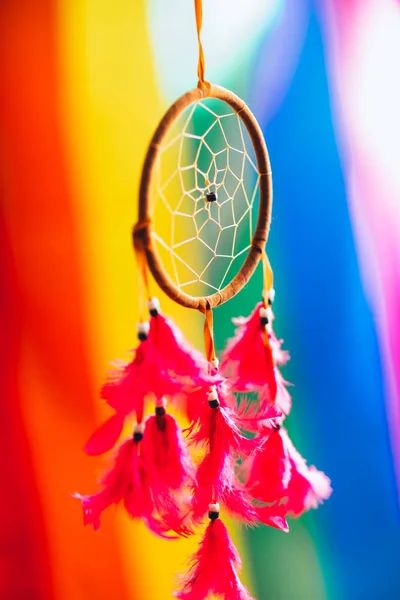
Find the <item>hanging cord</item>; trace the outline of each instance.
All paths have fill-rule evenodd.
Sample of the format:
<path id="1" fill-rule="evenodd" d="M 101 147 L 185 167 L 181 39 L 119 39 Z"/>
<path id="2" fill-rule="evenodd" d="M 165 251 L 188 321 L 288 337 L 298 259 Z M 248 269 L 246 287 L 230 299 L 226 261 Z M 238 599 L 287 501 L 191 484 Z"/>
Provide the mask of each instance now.
<path id="1" fill-rule="evenodd" d="M 262 253 L 263 278 L 263 301 L 264 307 L 268 306 L 269 291 L 273 288 L 273 273 L 271 265 L 267 255 L 264 250 Z"/>
<path id="2" fill-rule="evenodd" d="M 206 87 L 210 87 L 210 83 L 205 80 L 205 59 L 201 39 L 202 19 L 203 15 L 202 6 L 202 0 L 194 0 L 195 8 L 196 24 L 198 43 L 199 54 L 197 71 L 198 79 L 198 88 Z M 207 303 L 205 307 L 200 309 L 205 316 L 204 331 L 204 342 L 206 355 L 207 359 L 210 363 L 215 357 L 215 352 L 213 330 L 213 317 L 212 310 L 208 303 Z"/>
<path id="3" fill-rule="evenodd" d="M 264 309 L 268 308 L 269 304 L 269 293 L 273 286 L 273 271 L 266 253 L 264 250 L 262 254 L 263 276 L 263 301 Z M 262 337 L 264 346 L 270 347 L 269 336 L 268 328 L 265 325 L 262 329 Z"/>
<path id="4" fill-rule="evenodd" d="M 198 78 L 198 88 L 210 88 L 210 83 L 205 80 L 205 59 L 201 40 L 202 18 L 202 0 L 195 0 L 195 8 L 197 35 L 198 41 L 199 55 L 197 72 Z M 204 330 L 204 343 L 206 356 L 210 366 L 209 367 L 211 373 L 211 363 L 216 358 L 215 351 L 213 325 L 213 316 L 212 309 L 209 303 L 206 302 L 205 306 L 200 308 L 201 312 L 205 315 Z M 213 502 L 217 501 L 215 490 L 213 485 L 212 496 Z M 212 436 L 210 436 L 210 452 L 212 452 L 211 442 Z"/>
<path id="5" fill-rule="evenodd" d="M 147 301 L 150 300 L 149 285 L 146 256 L 144 250 L 142 241 L 139 233 L 147 227 L 147 222 L 138 222 L 133 229 L 133 242 L 139 274 L 138 281 L 138 291 L 139 319 L 141 323 L 147 320 Z"/>
<path id="6" fill-rule="evenodd" d="M 199 310 L 205 315 L 204 332 L 204 342 L 206 357 L 209 362 L 210 362 L 216 358 L 215 353 L 214 339 L 213 328 L 213 315 L 212 310 L 208 302 L 205 307 L 201 307 Z"/>
<path id="7" fill-rule="evenodd" d="M 213 323 L 213 314 L 211 308 L 207 300 L 205 307 L 200 309 L 205 316 L 204 331 L 204 343 L 206 355 L 209 365 L 210 374 L 212 361 L 216 358 L 214 342 Z M 210 433 L 210 445 L 209 450 L 211 455 L 213 452 L 213 443 L 215 432 L 215 422 L 214 418 L 216 414 L 215 412 L 215 408 L 212 408 L 212 415 L 210 424 L 211 428 Z M 212 502 L 218 501 L 216 493 L 215 486 L 212 486 Z"/>
<path id="8" fill-rule="evenodd" d="M 198 42 L 199 54 L 197 73 L 198 77 L 198 88 L 205 87 L 210 88 L 210 83 L 205 80 L 205 61 L 202 43 L 201 40 L 202 18 L 203 14 L 202 7 L 202 0 L 194 0 L 195 4 L 196 25 Z"/>

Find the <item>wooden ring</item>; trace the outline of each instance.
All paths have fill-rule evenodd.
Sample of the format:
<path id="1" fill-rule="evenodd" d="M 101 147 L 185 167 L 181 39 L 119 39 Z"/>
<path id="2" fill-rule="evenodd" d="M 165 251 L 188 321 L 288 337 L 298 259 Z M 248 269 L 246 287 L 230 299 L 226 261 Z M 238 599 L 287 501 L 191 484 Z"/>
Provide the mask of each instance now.
<path id="1" fill-rule="evenodd" d="M 262 255 L 269 233 L 272 205 L 272 181 L 270 163 L 268 153 L 262 132 L 254 116 L 246 104 L 232 92 L 215 85 L 208 87 L 196 88 L 182 95 L 168 110 L 160 122 L 151 140 L 143 166 L 139 194 L 139 209 L 138 222 L 134 228 L 133 234 L 135 247 L 140 246 L 144 251 L 150 271 L 159 286 L 171 299 L 188 308 L 204 310 L 218 306 L 235 296 L 243 287 L 251 277 Z M 161 145 L 171 126 L 184 109 L 193 103 L 207 97 L 219 99 L 231 106 L 243 122 L 251 139 L 256 158 L 259 175 L 259 210 L 257 224 L 248 254 L 238 273 L 223 289 L 205 297 L 196 297 L 185 293 L 173 282 L 164 269 L 155 244 L 152 216 L 151 193 L 155 166 Z"/>

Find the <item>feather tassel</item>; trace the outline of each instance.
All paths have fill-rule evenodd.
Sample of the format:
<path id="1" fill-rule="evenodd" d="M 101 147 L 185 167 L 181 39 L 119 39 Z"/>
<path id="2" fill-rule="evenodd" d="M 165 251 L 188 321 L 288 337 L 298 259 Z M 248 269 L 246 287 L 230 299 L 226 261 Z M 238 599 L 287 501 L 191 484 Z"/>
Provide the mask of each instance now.
<path id="1" fill-rule="evenodd" d="M 141 432 L 137 429 L 136 436 L 136 441 L 134 437 L 124 442 L 119 449 L 116 457 L 114 466 L 100 479 L 99 483 L 105 487 L 95 494 L 83 496 L 76 494 L 76 497 L 81 500 L 84 516 L 84 525 L 90 524 L 97 530 L 100 526 L 100 519 L 102 512 L 112 504 L 117 504 L 123 501 L 128 511 L 131 516 L 137 516 L 143 513 L 143 500 L 144 492 L 141 479 L 141 470 L 139 464 L 138 443 L 137 439 Z M 130 506 L 130 499 L 132 495 L 132 490 L 134 490 L 135 503 Z"/>
<path id="2" fill-rule="evenodd" d="M 166 413 L 163 403 L 156 406 L 156 414 L 147 418 L 145 422 L 146 433 L 141 446 L 141 451 L 150 475 L 153 492 L 163 496 L 171 490 L 180 490 L 182 486 L 194 484 L 195 469 L 181 433 L 174 417 Z"/>
<path id="3" fill-rule="evenodd" d="M 99 482 L 104 488 L 95 494 L 83 496 L 79 494 L 74 495 L 81 501 L 84 518 L 84 525 L 92 525 L 95 530 L 100 528 L 102 512 L 113 504 L 123 503 L 124 507 L 131 518 L 142 518 L 150 530 L 162 537 L 172 537 L 167 535 L 170 530 L 179 527 L 182 519 L 178 517 L 175 505 L 166 498 L 158 501 L 154 500 L 151 491 L 149 474 L 144 459 L 138 450 L 139 442 L 143 439 L 144 424 L 135 424 L 133 438 L 126 441 L 120 447 L 116 457 L 114 466 L 103 476 Z"/>
<path id="4" fill-rule="evenodd" d="M 285 508 L 288 515 L 297 517 L 311 508 L 315 508 L 324 500 L 328 499 L 331 493 L 330 481 L 325 474 L 319 471 L 314 466 L 308 467 L 305 460 L 294 447 L 285 429 L 281 427 L 269 432 L 264 441 L 261 450 L 252 458 L 246 484 L 254 497 L 261 501 L 266 502 L 284 503 Z"/>
<path id="5" fill-rule="evenodd" d="M 167 371 L 162 363 L 162 357 L 145 332 L 141 332 L 141 343 L 134 352 L 134 359 L 130 362 L 119 361 L 114 364 L 114 369 L 109 373 L 106 383 L 102 386 L 101 396 L 117 413 L 109 419 L 98 428 L 86 443 L 85 450 L 89 455 L 101 454 L 111 449 L 116 443 L 120 437 L 125 419 L 130 413 L 135 413 L 138 423 L 142 422 L 146 396 L 160 397 L 164 395 L 171 398 L 179 396 L 185 388 L 185 384 L 172 373 Z M 142 323 L 138 326 L 146 325 Z"/>
<path id="6" fill-rule="evenodd" d="M 247 487 L 256 498 L 264 502 L 276 502 L 285 497 L 288 487 L 291 475 L 291 467 L 289 453 L 285 443 L 285 439 L 282 435 L 282 428 L 278 428 L 269 430 L 269 435 L 267 435 L 260 450 L 253 458 L 250 472 L 246 482 Z"/>
<path id="7" fill-rule="evenodd" d="M 195 476 L 195 468 L 175 418 L 165 412 L 165 401 L 159 401 L 156 406 L 156 414 L 147 418 L 145 422 L 146 433 L 141 444 L 141 454 L 147 470 L 147 481 L 153 500 L 158 511 L 163 514 L 164 521 L 172 531 L 181 536 L 187 537 L 193 533 L 191 517 L 191 502 L 188 492 L 189 488 L 194 486 Z"/>
<path id="8" fill-rule="evenodd" d="M 241 561 L 237 550 L 230 538 L 227 529 L 219 518 L 219 504 L 210 504 L 209 509 L 210 521 L 198 550 L 191 559 L 191 565 L 188 573 L 183 580 L 179 591 L 175 592 L 174 596 L 182 600 L 204 600 L 213 595 L 229 600 L 252 600 L 249 593 L 240 581 L 237 572 L 241 567 Z"/>
<path id="9" fill-rule="evenodd" d="M 317 470 L 315 466 L 308 466 L 305 460 L 295 448 L 288 435 L 286 429 L 282 433 L 290 457 L 291 477 L 288 489 L 287 511 L 290 516 L 297 517 L 310 509 L 316 509 L 323 501 L 328 499 L 332 492 L 330 479 L 322 472 Z"/>
<path id="10" fill-rule="evenodd" d="M 234 321 L 239 327 L 234 337 L 228 345 L 223 354 L 221 364 L 222 374 L 232 376 L 232 387 L 238 391 L 244 392 L 267 387 L 269 391 L 270 403 L 274 402 L 277 390 L 272 349 L 269 340 L 268 334 L 261 322 L 261 311 L 264 306 L 260 302 L 248 319 L 242 318 Z"/>
<path id="11" fill-rule="evenodd" d="M 101 391 L 101 396 L 119 414 L 127 415 L 132 412 L 136 413 L 138 422 L 142 421 L 143 414 L 144 398 L 151 394 L 157 397 L 167 396 L 171 397 L 181 392 L 183 385 L 173 374 L 167 372 L 163 366 L 157 350 L 151 342 L 147 339 L 141 342 L 135 352 L 133 360 L 128 363 L 122 361 L 115 363 L 115 367 L 109 374 L 106 382 Z"/>
<path id="12" fill-rule="evenodd" d="M 167 371 L 171 371 L 181 378 L 190 378 L 191 382 L 199 385 L 212 384 L 216 378 L 209 374 L 208 363 L 205 357 L 186 340 L 182 333 L 172 320 L 161 314 L 159 302 L 155 297 L 148 302 L 151 316 L 152 314 L 148 339 L 159 352 L 164 367 Z"/>
<path id="13" fill-rule="evenodd" d="M 249 317 L 236 319 L 234 321 L 239 327 L 234 338 L 228 345 L 223 355 L 221 366 L 225 375 L 231 375 L 233 381 L 232 385 L 237 391 L 244 392 L 258 390 L 259 396 L 256 405 L 260 411 L 264 411 L 267 406 L 275 404 L 285 415 L 289 414 L 291 407 L 291 398 L 286 388 L 287 382 L 285 382 L 276 365 L 286 363 L 289 357 L 288 353 L 281 348 L 282 341 L 277 339 L 272 329 L 273 312 L 271 307 L 265 308 L 260 302 Z"/>
<path id="14" fill-rule="evenodd" d="M 196 422 L 190 431 L 190 442 L 206 446 L 206 453 L 198 466 L 192 502 L 193 506 L 193 518 L 197 521 L 202 520 L 207 510 L 208 503 L 210 498 L 222 502 L 230 513 L 247 525 L 254 525 L 260 522 L 270 523 L 270 517 L 283 516 L 280 511 L 273 507 L 268 515 L 268 509 L 259 512 L 253 504 L 252 499 L 238 480 L 235 473 L 235 457 L 244 456 L 253 451 L 259 441 L 245 438 L 241 433 L 233 417 L 233 413 L 226 407 L 226 400 L 223 393 L 218 394 L 217 388 L 212 388 L 207 397 L 202 399 Z M 279 527 L 284 529 L 288 526 L 281 521 Z"/>
<path id="15" fill-rule="evenodd" d="M 228 453 L 231 451 L 238 453 L 252 447 L 251 442 L 242 435 L 235 418 L 233 410 L 229 408 L 221 386 L 212 386 L 208 391 L 204 388 L 195 394 L 196 407 L 189 410 L 192 417 L 192 423 L 189 429 L 189 441 L 196 445 L 208 445 L 213 448 L 213 451 L 219 455 Z"/>
<path id="16" fill-rule="evenodd" d="M 138 323 L 138 335 L 140 343 L 134 352 L 134 356 L 131 362 L 117 361 L 114 366 L 101 390 L 101 397 L 115 410 L 116 414 L 100 426 L 85 444 L 85 451 L 91 455 L 101 454 L 111 449 L 117 442 L 121 434 L 125 418 L 134 412 L 138 423 L 142 422 L 146 396 L 175 398 L 178 406 L 183 391 L 201 385 L 208 385 L 219 380 L 215 374 L 208 374 L 208 361 L 184 339 L 183 335 L 173 323 L 161 314 L 158 301 L 154 298 L 148 302 L 151 316 L 151 323 L 144 322 Z"/>

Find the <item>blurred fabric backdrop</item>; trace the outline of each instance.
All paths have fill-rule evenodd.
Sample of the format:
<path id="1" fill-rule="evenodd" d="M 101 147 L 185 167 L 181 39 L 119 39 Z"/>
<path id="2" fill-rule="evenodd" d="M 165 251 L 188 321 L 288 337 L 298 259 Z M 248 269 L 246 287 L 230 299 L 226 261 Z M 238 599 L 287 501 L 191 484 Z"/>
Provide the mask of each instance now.
<path id="1" fill-rule="evenodd" d="M 82 446 L 104 413 L 97 393 L 110 360 L 134 344 L 137 315 L 136 274 L 129 232 L 136 219 L 138 181 L 147 143 L 163 111 L 175 97 L 195 85 L 197 54 L 192 0 L 2 0 L 0 8 L 0 169 L 1 319 L 0 442 L 2 485 L 0 500 L 0 598 L 6 600 L 170 599 L 175 573 L 180 572 L 197 539 L 169 543 L 155 538 L 140 525 L 132 523 L 119 511 L 108 510 L 100 533 L 83 527 L 81 509 L 70 493 L 91 491 L 103 461 L 84 456 Z M 248 531 L 229 525 L 243 555 L 245 580 L 258 600 L 387 600 L 400 598 L 398 481 L 400 477 L 400 83 L 398 72 L 400 49 L 400 6 L 396 0 L 204 0 L 204 41 L 208 78 L 240 94 L 254 111 L 264 131 L 272 161 L 275 194 L 272 227 L 268 250 L 275 272 L 277 330 L 293 357 L 284 374 L 293 384 L 294 408 L 287 425 L 300 452 L 330 476 L 335 493 L 320 509 L 291 524 L 289 535 L 264 528 Z M 249 313 L 259 295 L 260 273 L 241 294 L 215 313 L 217 347 L 232 334 L 231 316 Z M 163 304 L 194 343 L 201 347 L 201 318 L 163 299 Z"/>

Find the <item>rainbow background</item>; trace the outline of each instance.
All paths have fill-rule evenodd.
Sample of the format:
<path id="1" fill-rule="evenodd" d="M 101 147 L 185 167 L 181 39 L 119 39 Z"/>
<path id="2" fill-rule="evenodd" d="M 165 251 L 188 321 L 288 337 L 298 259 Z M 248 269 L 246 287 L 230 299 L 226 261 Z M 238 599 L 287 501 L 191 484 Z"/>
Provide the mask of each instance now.
<path id="1" fill-rule="evenodd" d="M 129 231 L 136 218 L 138 181 L 147 143 L 163 111 L 174 98 L 196 84 L 196 43 L 193 2 L 184 0 L 3 0 L 0 9 L 0 243 L 1 247 L 0 294 L 1 369 L 0 386 L 0 444 L 2 487 L 0 499 L 0 599 L 5 600 L 159 600 L 171 597 L 174 574 L 182 569 L 197 540 L 168 542 L 153 538 L 141 524 L 133 524 L 119 511 L 108 510 L 100 533 L 83 527 L 80 505 L 69 496 L 76 490 L 91 491 L 102 461 L 84 456 L 81 447 L 104 413 L 97 394 L 109 361 L 132 346 L 137 315 L 136 276 Z M 269 254 L 275 270 L 277 333 L 284 338 L 293 358 L 284 375 L 293 383 L 294 409 L 287 426 L 300 452 L 332 478 L 334 495 L 322 508 L 292 523 L 290 535 L 264 529 L 248 531 L 229 524 L 244 559 L 244 579 L 258 600 L 392 600 L 400 598 L 400 530 L 398 484 L 400 477 L 400 93 L 400 6 L 396 0 L 204 0 L 204 42 L 208 79 L 229 87 L 247 101 L 262 125 L 270 151 L 274 175 L 275 199 Z M 215 315 L 218 348 L 232 332 L 230 316 L 249 313 L 258 297 L 260 278 L 256 278 L 244 291 Z M 201 345 L 201 318 L 163 300 L 164 306 L 197 345 Z"/>

